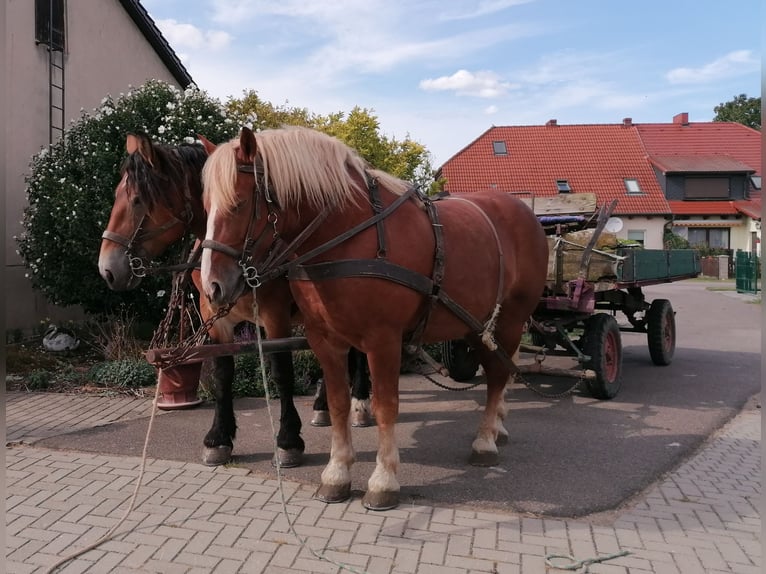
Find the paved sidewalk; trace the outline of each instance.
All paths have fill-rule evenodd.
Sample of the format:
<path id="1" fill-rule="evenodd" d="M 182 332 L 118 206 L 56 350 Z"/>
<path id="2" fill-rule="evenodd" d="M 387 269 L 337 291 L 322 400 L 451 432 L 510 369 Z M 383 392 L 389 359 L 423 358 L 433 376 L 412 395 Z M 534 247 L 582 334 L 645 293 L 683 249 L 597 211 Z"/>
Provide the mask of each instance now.
<path id="1" fill-rule="evenodd" d="M 232 573 L 343 572 L 443 574 L 564 572 L 546 568 L 545 557 L 550 554 L 569 554 L 580 560 L 629 550 L 630 555 L 589 566 L 592 574 L 761 573 L 760 468 L 761 412 L 752 401 L 695 455 L 623 509 L 582 519 L 556 519 L 409 505 L 381 513 L 365 511 L 358 498 L 343 504 L 325 505 L 312 498 L 313 487 L 261 477 L 237 467 L 219 468 L 161 460 L 148 460 L 135 507 L 112 540 L 61 567 L 60 573 Z M 7 396 L 7 435 L 12 442 L 6 452 L 6 572 L 43 572 L 61 557 L 98 539 L 121 520 L 132 496 L 141 463 L 139 458 L 88 454 L 38 448 L 33 441 L 62 431 L 148 414 L 150 400 L 40 394 Z"/>

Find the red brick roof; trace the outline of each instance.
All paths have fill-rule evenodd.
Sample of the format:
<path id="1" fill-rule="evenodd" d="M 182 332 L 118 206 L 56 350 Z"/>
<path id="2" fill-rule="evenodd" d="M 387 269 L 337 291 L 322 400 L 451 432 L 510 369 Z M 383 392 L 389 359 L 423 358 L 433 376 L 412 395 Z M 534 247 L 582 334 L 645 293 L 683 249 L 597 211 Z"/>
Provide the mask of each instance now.
<path id="1" fill-rule="evenodd" d="M 677 123 L 655 124 L 635 124 L 642 142 L 649 155 L 655 157 L 679 155 L 690 156 L 728 156 L 754 170 L 756 175 L 761 175 L 761 132 L 737 123 L 727 122 L 708 122 L 696 123 L 692 122 L 687 124 Z"/>
<path id="2" fill-rule="evenodd" d="M 621 124 L 559 125 L 553 120 L 544 126 L 498 126 L 489 129 L 451 158 L 440 168 L 440 176 L 446 179 L 445 191 L 467 192 L 489 189 L 546 196 L 557 195 L 557 180 L 567 180 L 572 192 L 594 192 L 600 205 L 619 199 L 615 214 L 733 214 L 740 212 L 760 219 L 760 190 L 750 189 L 751 199 L 732 202 L 667 202 L 655 175 L 653 166 L 666 173 L 681 172 L 713 173 L 726 172 L 761 174 L 761 133 L 738 123 L 722 122 L 688 123 L 682 113 L 671 124 L 635 124 L 626 120 Z M 628 194 L 625 187 L 625 179 L 637 179 L 642 194 Z M 507 151 L 504 155 L 494 153 L 493 142 L 503 142 Z"/>
<path id="3" fill-rule="evenodd" d="M 762 209 L 761 198 L 760 196 L 756 198 L 752 198 L 748 201 L 735 201 L 734 203 L 736 210 L 753 219 L 761 220 Z"/>
<path id="4" fill-rule="evenodd" d="M 682 173 L 686 172 L 703 173 L 742 173 L 753 174 L 755 170 L 747 165 L 729 156 L 723 155 L 671 155 L 669 156 L 651 156 L 649 159 L 652 164 L 656 166 L 665 173 Z"/>
<path id="5" fill-rule="evenodd" d="M 445 190 L 452 192 L 468 192 L 489 189 L 498 189 L 510 192 L 530 192 L 537 196 L 552 196 L 558 194 L 556 180 L 567 180 L 573 193 L 590 192 L 597 194 L 599 205 L 618 199 L 615 214 L 661 214 L 671 212 L 653 172 L 635 128 L 621 124 L 586 125 L 564 125 L 492 127 L 446 162 L 441 169 L 441 176 L 447 179 Z M 627 194 L 625 179 L 636 179 L 643 194 Z M 495 155 L 492 143 L 496 141 L 505 142 L 507 155 Z"/>
<path id="6" fill-rule="evenodd" d="M 678 215 L 734 215 L 738 213 L 734 201 L 668 201 L 672 213 Z"/>

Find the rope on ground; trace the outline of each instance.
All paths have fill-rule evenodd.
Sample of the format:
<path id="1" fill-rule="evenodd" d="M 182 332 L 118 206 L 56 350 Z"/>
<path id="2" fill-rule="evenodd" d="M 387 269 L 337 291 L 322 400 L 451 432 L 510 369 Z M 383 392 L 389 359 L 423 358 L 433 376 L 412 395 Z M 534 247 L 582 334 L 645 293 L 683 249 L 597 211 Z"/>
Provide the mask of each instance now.
<path id="1" fill-rule="evenodd" d="M 328 562 L 342 569 L 348 570 L 356 574 L 368 574 L 366 570 L 359 570 L 349 565 L 332 560 L 322 553 L 315 550 L 308 545 L 307 540 L 297 533 L 288 512 L 283 485 L 278 453 L 277 434 L 271 407 L 271 400 L 267 377 L 262 343 L 261 330 L 257 328 L 256 333 L 261 371 L 261 378 L 264 384 L 265 399 L 269 421 L 271 426 L 274 457 L 278 489 L 282 507 L 282 511 L 290 531 L 298 541 L 300 546 L 308 551 L 318 559 Z M 257 320 L 258 315 L 257 308 L 256 288 L 253 287 L 253 319 Z"/>
<path id="2" fill-rule="evenodd" d="M 147 454 L 150 436 L 157 410 L 157 403 L 159 395 L 159 384 L 157 384 L 154 398 L 152 402 L 152 408 L 144 444 L 139 472 L 134 490 L 128 507 L 120 520 L 99 539 L 83 548 L 73 552 L 63 557 L 46 570 L 46 574 L 51 574 L 68 562 L 96 548 L 105 542 L 111 540 L 115 535 L 117 530 L 125 521 L 134 509 L 139 491 L 144 477 L 147 458 Z"/>
<path id="3" fill-rule="evenodd" d="M 630 551 L 621 551 L 606 556 L 577 560 L 570 555 L 566 555 L 550 554 L 546 556 L 545 561 L 546 566 L 561 570 L 577 571 L 583 568 L 580 574 L 586 574 L 590 573 L 590 564 L 599 563 L 629 555 Z M 556 564 L 553 560 L 565 560 L 569 562 Z"/>

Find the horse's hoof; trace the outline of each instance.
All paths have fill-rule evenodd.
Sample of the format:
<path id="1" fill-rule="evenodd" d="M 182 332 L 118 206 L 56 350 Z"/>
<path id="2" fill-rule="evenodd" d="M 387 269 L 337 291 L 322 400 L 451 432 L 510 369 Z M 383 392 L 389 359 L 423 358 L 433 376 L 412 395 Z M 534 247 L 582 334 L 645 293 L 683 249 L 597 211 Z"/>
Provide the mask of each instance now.
<path id="1" fill-rule="evenodd" d="M 343 485 L 329 485 L 321 484 L 315 494 L 315 498 L 327 504 L 346 502 L 351 496 L 351 483 Z"/>
<path id="2" fill-rule="evenodd" d="M 495 442 L 496 446 L 503 446 L 508 444 L 509 440 L 508 434 L 498 433 L 497 438 L 496 436 Z"/>
<path id="3" fill-rule="evenodd" d="M 499 458 L 498 453 L 494 452 L 490 452 L 484 451 L 485 452 L 472 451 L 471 456 L 469 461 L 471 465 L 476 466 L 480 466 L 484 467 L 495 466 L 498 462 Z"/>
<path id="4" fill-rule="evenodd" d="M 313 417 L 310 423 L 312 426 L 319 427 L 326 427 L 331 426 L 331 421 L 329 411 L 313 411 Z"/>
<path id="5" fill-rule="evenodd" d="M 372 492 L 368 491 L 363 498 L 362 503 L 365 508 L 375 511 L 383 511 L 395 508 L 399 505 L 399 491 L 392 491 Z"/>
<path id="6" fill-rule="evenodd" d="M 374 425 L 374 421 L 369 411 L 365 410 L 358 411 L 353 411 L 351 418 L 351 423 L 352 427 L 368 427 Z"/>
<path id="7" fill-rule="evenodd" d="M 228 463 L 231 459 L 232 447 L 223 445 L 216 447 L 205 447 L 203 453 L 203 464 L 207 466 L 219 466 Z"/>
<path id="8" fill-rule="evenodd" d="M 289 449 L 289 450 L 278 448 L 275 456 L 272 460 L 272 466 L 278 466 L 281 468 L 291 468 L 299 466 L 302 464 L 303 455 L 303 451 L 299 449 Z"/>

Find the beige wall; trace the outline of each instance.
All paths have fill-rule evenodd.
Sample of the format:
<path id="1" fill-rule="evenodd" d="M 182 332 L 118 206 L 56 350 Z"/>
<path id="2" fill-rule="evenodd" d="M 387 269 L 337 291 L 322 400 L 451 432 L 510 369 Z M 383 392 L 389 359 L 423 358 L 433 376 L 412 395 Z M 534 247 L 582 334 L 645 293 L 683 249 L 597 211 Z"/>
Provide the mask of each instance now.
<path id="1" fill-rule="evenodd" d="M 3 35 L 5 58 L 2 82 L 7 88 L 7 108 L 3 110 L 6 170 L 2 176 L 3 196 L 5 203 L 5 291 L 14 294 L 14 299 L 6 298 L 6 329 L 28 329 L 47 317 L 55 318 L 72 316 L 73 310 L 62 311 L 49 306 L 39 294 L 34 294 L 28 281 L 24 277 L 26 270 L 16 252 L 16 244 L 12 237 L 21 233 L 22 228 L 20 222 L 25 204 L 24 179 L 31 157 L 49 142 L 49 125 L 48 55 L 45 47 L 35 45 L 34 1 L 30 0 L 4 0 L 6 7 Z M 107 93 L 116 96 L 127 91 L 129 85 L 137 86 L 152 78 L 176 83 L 158 56 L 117 0 L 68 0 L 67 5 L 67 51 L 65 57 L 65 126 L 79 117 L 81 108 L 91 111 Z"/>
<path id="2" fill-rule="evenodd" d="M 623 223 L 623 227 L 617 234 L 618 239 L 628 239 L 628 230 L 644 231 L 644 247 L 648 249 L 664 249 L 663 240 L 664 226 L 667 221 L 664 217 L 658 216 L 650 217 L 620 215 L 619 217 Z"/>

